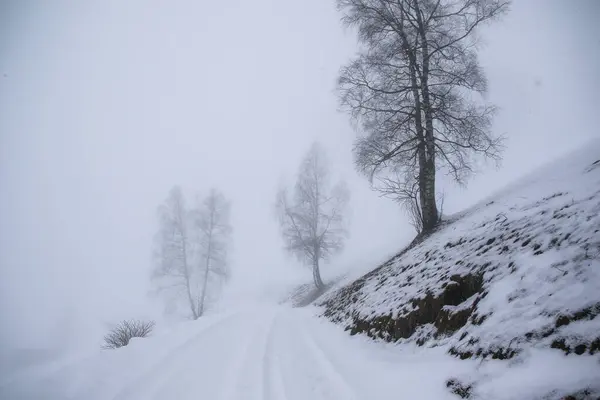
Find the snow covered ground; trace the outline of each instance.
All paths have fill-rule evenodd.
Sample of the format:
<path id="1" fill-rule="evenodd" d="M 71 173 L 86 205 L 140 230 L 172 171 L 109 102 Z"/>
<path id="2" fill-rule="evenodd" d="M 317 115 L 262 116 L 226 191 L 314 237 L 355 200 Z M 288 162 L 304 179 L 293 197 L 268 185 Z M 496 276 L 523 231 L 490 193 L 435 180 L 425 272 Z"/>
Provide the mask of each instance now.
<path id="1" fill-rule="evenodd" d="M 135 341 L 127 347 L 112 351 L 105 351 L 62 365 L 50 366 L 1 383 L 0 398 L 5 399 L 237 399 L 365 399 L 377 394 L 397 393 L 409 382 L 420 377 L 427 370 L 404 369 L 377 345 L 351 338 L 336 327 L 313 317 L 310 309 L 293 309 L 286 307 L 256 306 L 250 309 L 204 318 L 168 334 Z M 442 384 L 435 386 L 425 385 L 424 390 L 436 399 L 444 395 L 444 388 Z M 450 371 L 456 363 L 449 358 L 446 364 L 438 366 L 440 371 Z M 438 379 L 441 383 L 446 373 L 439 373 Z M 375 353 L 367 350 L 374 347 Z"/>
<path id="2" fill-rule="evenodd" d="M 174 331 L 135 341 L 125 348 L 102 351 L 64 363 L 47 366 L 20 376 L 4 379 L 0 386 L 0 399 L 24 399 L 146 400 L 157 399 L 270 399 L 274 400 L 415 398 L 420 399 L 455 399 L 445 385 L 449 377 L 463 381 L 484 380 L 477 389 L 485 399 L 523 399 L 558 380 L 563 386 L 577 388 L 580 379 L 590 380 L 597 371 L 596 359 L 590 357 L 566 364 L 559 353 L 539 350 L 526 362 L 508 371 L 498 364 L 461 361 L 448 355 L 441 349 L 427 349 L 410 346 L 401 347 L 374 342 L 364 337 L 352 337 L 336 326 L 315 316 L 316 310 L 311 308 L 293 309 L 286 306 L 266 306 L 262 305 L 183 324 Z"/>
<path id="3" fill-rule="evenodd" d="M 595 348 L 600 342 L 600 236 L 600 142 L 595 142 L 578 152 L 534 174 L 455 217 L 435 234 L 346 287 L 349 277 L 342 279 L 323 299 L 326 309 L 315 307 L 293 308 L 287 303 L 276 305 L 290 288 L 272 290 L 240 309 L 232 302 L 212 315 L 157 331 L 150 338 L 133 340 L 128 346 L 114 350 L 100 350 L 0 376 L 0 399 L 55 400 L 262 399 L 279 400 L 360 399 L 458 399 L 457 395 L 480 400 L 555 400 L 579 392 L 577 399 L 596 399 L 600 389 L 600 354 Z M 349 336 L 344 327 L 365 335 Z M 580 392 L 589 388 L 596 397 Z M 324 313 L 339 325 L 320 317 Z"/>

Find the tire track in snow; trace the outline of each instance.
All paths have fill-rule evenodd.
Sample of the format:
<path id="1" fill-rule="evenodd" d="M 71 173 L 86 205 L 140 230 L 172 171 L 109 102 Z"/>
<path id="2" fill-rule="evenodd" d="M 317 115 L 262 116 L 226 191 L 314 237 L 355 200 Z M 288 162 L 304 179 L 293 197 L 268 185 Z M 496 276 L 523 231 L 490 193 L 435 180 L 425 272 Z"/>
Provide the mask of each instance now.
<path id="1" fill-rule="evenodd" d="M 146 382 L 159 382 L 155 389 L 158 390 L 170 382 L 169 378 L 174 375 L 179 369 L 176 368 L 165 378 L 165 371 L 168 370 L 168 366 L 174 364 L 184 365 L 190 356 L 188 348 L 199 342 L 209 334 L 221 327 L 232 322 L 238 317 L 238 312 L 227 316 L 211 323 L 195 335 L 173 348 L 167 355 L 162 357 L 154 362 L 153 366 L 142 372 L 130 383 L 123 387 L 111 398 L 114 400 L 125 400 L 132 396 L 137 396 L 137 391 L 144 391 L 146 386 Z"/>
<path id="2" fill-rule="evenodd" d="M 265 352 L 263 360 L 263 384 L 266 389 L 267 387 L 265 400 L 288 400 L 285 383 L 282 374 L 278 356 L 275 345 L 275 341 L 277 329 L 277 316 L 275 316 L 273 320 L 271 328 L 267 336 Z"/>
<path id="3" fill-rule="evenodd" d="M 268 343 L 272 338 L 272 332 L 276 316 L 273 314 L 269 314 L 268 318 L 261 319 L 259 322 L 254 322 L 257 326 L 255 332 L 249 335 L 241 355 L 238 359 L 235 368 L 223 385 L 225 389 L 222 393 L 221 400 L 250 399 L 263 400 L 268 392 L 267 387 L 268 380 L 265 367 L 267 362 L 266 357 Z"/>
<path id="4" fill-rule="evenodd" d="M 333 363 L 326 353 L 321 347 L 313 338 L 310 332 L 305 327 L 303 323 L 303 326 L 297 328 L 300 332 L 304 343 L 309 350 L 310 348 L 310 354 L 323 369 L 327 374 L 328 377 L 333 378 L 333 380 L 337 382 L 336 389 L 337 391 L 341 391 L 343 395 L 335 397 L 337 398 L 346 400 L 357 399 L 356 390 L 349 382 L 344 375 L 339 372 L 339 368 Z M 299 325 L 296 321 L 294 324 Z"/>

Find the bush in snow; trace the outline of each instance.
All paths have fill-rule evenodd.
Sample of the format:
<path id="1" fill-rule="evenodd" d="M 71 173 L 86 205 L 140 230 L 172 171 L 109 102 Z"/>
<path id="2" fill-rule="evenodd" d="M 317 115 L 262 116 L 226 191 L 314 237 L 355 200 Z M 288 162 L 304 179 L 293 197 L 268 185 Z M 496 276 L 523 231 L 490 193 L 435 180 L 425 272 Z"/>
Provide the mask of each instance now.
<path id="1" fill-rule="evenodd" d="M 155 321 L 147 321 L 135 320 L 123 320 L 107 334 L 104 337 L 104 342 L 103 349 L 113 349 L 126 346 L 132 338 L 136 337 L 143 338 L 149 335 L 152 331 L 155 325 Z"/>

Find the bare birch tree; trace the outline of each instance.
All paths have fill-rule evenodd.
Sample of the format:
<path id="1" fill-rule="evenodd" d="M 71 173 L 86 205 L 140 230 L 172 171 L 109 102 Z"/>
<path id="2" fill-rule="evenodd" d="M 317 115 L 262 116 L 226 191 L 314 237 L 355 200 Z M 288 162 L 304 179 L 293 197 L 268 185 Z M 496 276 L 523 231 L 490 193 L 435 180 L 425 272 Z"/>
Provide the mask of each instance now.
<path id="1" fill-rule="evenodd" d="M 181 189 L 177 186 L 172 188 L 166 200 L 158 209 L 159 229 L 155 241 L 155 249 L 156 263 L 152 277 L 159 282 L 160 290 L 169 290 L 174 291 L 176 295 L 183 294 L 192 316 L 196 320 L 200 315 L 198 306 L 199 295 L 195 288 L 196 275 L 191 261 L 192 257 L 189 229 L 189 213 L 186 208 L 184 199 Z"/>
<path id="2" fill-rule="evenodd" d="M 342 249 L 346 233 L 344 225 L 344 211 L 349 199 L 349 191 L 342 181 L 331 188 L 329 180 L 329 167 L 323 150 L 316 142 L 312 146 L 301 164 L 292 196 L 284 189 L 280 190 L 277 196 L 276 208 L 278 215 L 282 234 L 287 250 L 301 261 L 311 265 L 314 284 L 318 289 L 322 289 L 324 285 L 320 273 L 320 261 L 325 260 Z"/>
<path id="3" fill-rule="evenodd" d="M 196 308 L 200 317 L 204 313 L 210 289 L 215 290 L 229 276 L 227 265 L 227 255 L 230 242 L 230 236 L 232 231 L 229 220 L 230 212 L 230 206 L 224 195 L 213 188 L 208 195 L 197 207 L 193 213 L 193 220 L 197 267 L 201 274 L 199 293 Z"/>
<path id="4" fill-rule="evenodd" d="M 340 103 L 351 115 L 364 134 L 356 141 L 354 150 L 357 168 L 372 179 L 376 176 L 383 178 L 384 186 L 375 185 L 376 189 L 390 192 L 392 180 L 401 197 L 406 197 L 409 208 L 417 204 L 423 232 L 431 231 L 439 221 L 436 199 L 436 172 L 442 168 L 461 184 L 474 169 L 474 158 L 478 155 L 499 161 L 502 145 L 501 138 L 492 134 L 491 123 L 495 108 L 484 103 L 482 95 L 486 92 L 486 80 L 477 58 L 477 28 L 508 11 L 509 2 L 502 0 L 337 0 L 338 7 L 343 13 L 343 24 L 358 29 L 358 37 L 363 46 L 357 58 L 342 69 L 338 83 Z"/>

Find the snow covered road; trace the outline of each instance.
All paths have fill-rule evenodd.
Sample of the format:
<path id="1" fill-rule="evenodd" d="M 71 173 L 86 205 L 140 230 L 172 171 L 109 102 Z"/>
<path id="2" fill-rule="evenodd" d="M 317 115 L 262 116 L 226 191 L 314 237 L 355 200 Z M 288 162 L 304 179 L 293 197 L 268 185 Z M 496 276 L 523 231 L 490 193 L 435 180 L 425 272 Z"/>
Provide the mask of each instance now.
<path id="1" fill-rule="evenodd" d="M 10 377 L 0 377 L 0 400 L 63 400 L 67 399 L 96 400 L 184 400 L 188 399 L 229 400 L 242 399 L 246 400 L 399 399 L 458 399 L 446 387 L 447 378 L 458 378 L 461 382 L 476 383 L 477 398 L 494 399 L 511 399 L 534 398 L 554 387 L 580 389 L 582 383 L 592 381 L 598 372 L 597 358 L 591 356 L 566 359 L 560 352 L 542 349 L 510 367 L 504 361 L 483 362 L 471 360 L 462 361 L 447 355 L 445 346 L 426 349 L 407 345 L 397 346 L 375 342 L 363 336 L 352 337 L 335 325 L 315 316 L 315 309 L 283 306 L 256 306 L 230 313 L 204 317 L 197 321 L 183 323 L 168 331 L 159 331 L 151 337 L 132 341 L 128 346 L 115 350 L 99 351 L 70 360 L 42 366 Z"/>
<path id="2" fill-rule="evenodd" d="M 382 395 L 397 392 L 402 386 L 400 376 L 390 379 L 374 379 L 374 375 L 382 373 L 381 358 L 374 359 L 361 351 L 363 346 L 356 346 L 347 335 L 323 321 L 317 320 L 309 311 L 285 308 L 263 308 L 233 314 L 211 324 L 177 350 L 159 362 L 156 368 L 142 374 L 138 379 L 128 383 L 112 398 L 116 400 L 177 399 L 196 399 L 200 398 L 228 400 L 241 399 L 253 400 L 360 399 L 372 398 L 371 394 L 378 392 Z"/>
<path id="3" fill-rule="evenodd" d="M 112 399 L 116 400 L 185 399 L 245 399 L 249 400 L 364 399 L 389 397 L 400 398 L 410 388 L 420 387 L 419 398 L 451 398 L 443 383 L 449 372 L 466 365 L 444 356 L 436 359 L 436 368 L 417 368 L 427 361 L 415 355 L 401 354 L 402 361 L 390 354 L 389 347 L 361 337 L 352 338 L 329 322 L 316 318 L 312 309 L 297 309 L 282 306 L 252 308 L 230 314 L 207 317 L 200 321 L 183 324 L 174 332 L 158 334 L 154 337 L 135 341 L 125 348 L 102 352 L 60 365 L 49 366 L 0 383 L 0 399 Z M 436 385 L 416 383 L 434 381 Z"/>

